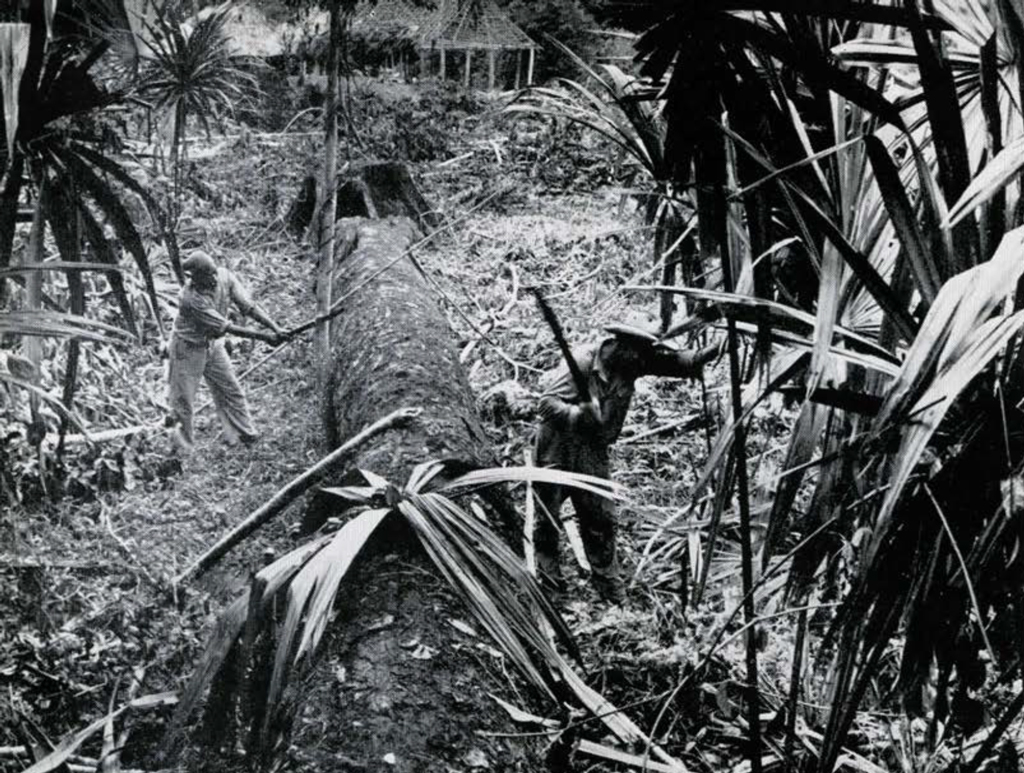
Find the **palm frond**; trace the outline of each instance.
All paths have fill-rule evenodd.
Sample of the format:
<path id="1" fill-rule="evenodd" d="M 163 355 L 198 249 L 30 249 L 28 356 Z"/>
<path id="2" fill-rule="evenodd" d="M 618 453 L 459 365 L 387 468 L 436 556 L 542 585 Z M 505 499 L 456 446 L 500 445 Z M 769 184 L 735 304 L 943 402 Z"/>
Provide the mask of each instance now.
<path id="1" fill-rule="evenodd" d="M 967 216 L 998 194 L 1009 184 L 1017 179 L 1024 166 L 1024 134 L 1002 150 L 975 176 L 956 202 L 951 206 L 945 222 L 946 227 L 957 225 Z"/>
<path id="2" fill-rule="evenodd" d="M 369 485 L 323 489 L 353 502 L 370 503 L 379 501 L 387 505 L 357 512 L 337 533 L 326 535 L 274 562 L 256 575 L 252 589 L 228 608 L 187 689 L 171 728 L 175 739 L 206 688 L 228 670 L 228 660 L 238 644 L 244 627 L 260 624 L 271 601 L 286 590 L 283 624 L 276 630 L 274 664 L 263 705 L 253 708 L 252 716 L 261 720 L 256 737 L 261 745 L 268 742 L 270 729 L 279 717 L 282 693 L 297 670 L 310 664 L 325 631 L 336 596 L 351 566 L 384 520 L 401 517 L 409 524 L 430 560 L 467 603 L 471 611 L 524 676 L 545 693 L 553 694 L 553 673 L 568 668 L 537 621 L 539 615 L 546 619 L 573 656 L 579 655 L 570 632 L 517 555 L 477 515 L 455 504 L 447 495 L 468 493 L 486 486 L 526 479 L 575 486 L 603 496 L 619 496 L 618 488 L 607 480 L 532 467 L 473 471 L 446 482 L 436 483 L 444 465 L 434 462 L 416 466 L 401 490 L 370 471 L 361 471 Z"/>
<path id="3" fill-rule="evenodd" d="M 151 268 L 145 247 L 136 227 L 123 203 L 114 190 L 79 156 L 70 150 L 60 154 L 60 160 L 65 165 L 76 185 L 91 197 L 107 221 L 111 224 L 119 239 L 132 256 L 143 278 L 153 309 L 157 309 L 159 305 Z"/>
<path id="4" fill-rule="evenodd" d="M 23 773 L 48 773 L 64 766 L 68 759 L 77 752 L 80 747 L 93 736 L 104 729 L 110 723 L 130 711 L 137 711 L 175 705 L 178 699 L 175 692 L 165 692 L 136 698 L 105 716 L 93 722 L 78 732 L 73 733 L 64 740 L 50 753 L 24 770 Z"/>
<path id="5" fill-rule="evenodd" d="M 266 700 L 269 710 L 265 712 L 262 732 L 265 739 L 276 716 L 275 708 L 287 683 L 289 671 L 315 652 L 328 622 L 340 584 L 355 560 L 382 521 L 391 512 L 388 508 L 364 511 L 349 521 L 320 549 L 308 558 L 288 584 L 285 619 L 278 634 L 275 660 Z"/>
<path id="6" fill-rule="evenodd" d="M 109 343 L 124 342 L 126 333 L 118 328 L 99 321 L 71 314 L 41 310 L 6 311 L 0 317 L 0 334 L 11 334 L 19 336 L 35 336 L 65 338 L 74 337 L 86 340 Z"/>

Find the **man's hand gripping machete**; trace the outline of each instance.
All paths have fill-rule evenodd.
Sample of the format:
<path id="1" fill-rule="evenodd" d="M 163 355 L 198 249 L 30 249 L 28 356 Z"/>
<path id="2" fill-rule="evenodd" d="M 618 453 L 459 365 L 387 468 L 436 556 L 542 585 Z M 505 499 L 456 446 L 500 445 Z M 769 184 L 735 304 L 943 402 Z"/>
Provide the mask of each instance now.
<path id="1" fill-rule="evenodd" d="M 538 306 L 545 321 L 550 328 L 568 368 L 579 396 L 581 406 L 585 411 L 589 405 L 594 417 L 600 422 L 600 407 L 590 392 L 588 380 L 582 372 L 572 353 L 560 323 L 555 313 L 546 300 L 539 288 L 533 287 L 529 289 L 534 296 Z"/>

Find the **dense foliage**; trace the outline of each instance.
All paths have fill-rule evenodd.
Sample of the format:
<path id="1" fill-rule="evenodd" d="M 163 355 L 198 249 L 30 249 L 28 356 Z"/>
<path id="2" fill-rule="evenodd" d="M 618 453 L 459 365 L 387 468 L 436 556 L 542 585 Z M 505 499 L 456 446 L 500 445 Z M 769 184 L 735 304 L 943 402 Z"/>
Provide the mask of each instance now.
<path id="1" fill-rule="evenodd" d="M 627 475 L 648 487 L 631 507 L 645 544 L 629 549 L 644 596 L 628 614 L 647 615 L 629 668 L 606 667 L 608 693 L 621 705 L 635 703 L 669 753 L 695 761 L 716 745 L 713 769 L 747 756 L 755 772 L 764 758 L 815 769 L 977 770 L 990 759 L 1013 760 L 1012 744 L 995 748 L 1024 705 L 1020 621 L 1024 619 L 1020 489 L 1024 467 L 1024 337 L 1021 68 L 1024 18 L 1013 3 L 969 0 L 902 3 L 630 3 L 631 26 L 639 28 L 637 67 L 594 66 L 601 44 L 589 30 L 615 16 L 615 3 L 508 3 L 529 33 L 544 40 L 547 73 L 566 76 L 524 93 L 510 109 L 516 123 L 497 121 L 498 104 L 448 84 L 385 84 L 361 77 L 346 88 L 342 161 L 382 155 L 415 164 L 451 209 L 479 205 L 478 219 L 458 237 L 456 257 L 430 267 L 461 331 L 494 435 L 509 460 L 519 463 L 539 361 L 555 357 L 516 303 L 520 282 L 555 289 L 576 320 L 598 327 L 608 311 L 660 295 L 665 335 L 726 330 L 728 383 L 707 394 L 694 423 L 676 414 L 684 399 L 660 386 L 638 396 L 636 412 L 666 435 L 647 453 L 625 451 Z M 157 336 L 174 287 L 174 248 L 158 206 L 168 180 L 132 162 L 109 111 L 129 93 L 94 75 L 107 48 L 100 40 L 52 41 L 41 9 L 0 41 L 12 49 L 24 34 L 27 56 L 18 87 L 19 116 L 3 148 L 0 262 L 8 294 L 2 320 L 5 410 L 0 496 L 27 509 L 62 492 L 47 484 L 52 444 L 70 429 L 154 422 L 160 407 L 120 397 L 132 372 L 160 381 L 155 351 L 122 348 L 128 336 Z M 467 509 L 429 489 L 425 466 L 410 479 L 340 492 L 368 507 L 347 525 L 271 562 L 256 578 L 276 582 L 245 629 L 246 601 L 234 602 L 189 695 L 189 710 L 215 671 L 258 624 L 282 631 L 270 694 L 247 720 L 263 752 L 276 742 L 264 732 L 290 674 L 284 663 L 314 655 L 342 579 L 331 566 L 383 518 L 408 518 L 444 573 L 462 580 L 471 607 L 527 680 L 546 690 L 551 666 L 571 680 L 534 616 L 540 608 L 567 634 L 521 567 Z M 305 116 L 286 123 L 295 135 L 256 139 L 240 125 L 231 156 L 260 187 L 240 192 L 223 168 L 206 183 L 199 163 L 180 190 L 182 219 L 244 244 L 283 225 L 282 180 L 293 186 L 299 173 L 264 170 L 321 154 Z M 106 512 L 111 491 L 176 487 L 156 448 L 139 439 L 107 451 L 89 447 L 60 468 L 63 491 Z M 234 103 L 228 68 L 204 82 L 199 61 L 227 67 L 223 38 L 211 24 L 203 58 L 176 50 L 197 67 L 151 83 L 149 93 L 175 114 L 174 147 L 188 138 L 187 110 L 212 115 Z M 559 197 L 619 211 L 609 230 L 561 239 L 542 230 L 541 212 Z M 58 646 L 28 636 L 11 649 L 65 687 L 74 668 Z M 65 729 L 89 708 L 59 692 L 57 728 Z M 721 419 L 702 444 L 671 435 L 713 415 Z M 183 668 L 199 649 L 194 620 L 180 654 L 159 656 Z M 169 16 L 150 29 L 174 46 L 189 41 Z M 38 677 L 17 698 L 46 711 Z M 17 608 L 28 615 L 36 588 L 27 581 Z M 615 625 L 589 621 L 571 633 L 598 634 Z M 121 666 L 124 662 L 95 661 L 86 673 Z M 244 219 L 251 233 L 235 235 L 232 218 Z M 152 234 L 139 223 L 144 209 L 151 211 Z M 473 563 L 472 541 L 491 563 Z M 77 658 L 86 644 L 64 639 Z M 139 640 L 119 621 L 118 637 Z M 466 577 L 496 592 L 480 595 Z"/>

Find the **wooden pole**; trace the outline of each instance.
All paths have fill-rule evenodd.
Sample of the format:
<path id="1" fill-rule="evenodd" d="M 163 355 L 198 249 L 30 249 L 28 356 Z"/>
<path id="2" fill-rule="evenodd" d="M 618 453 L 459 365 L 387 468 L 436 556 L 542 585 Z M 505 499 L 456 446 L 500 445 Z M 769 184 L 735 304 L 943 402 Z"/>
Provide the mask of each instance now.
<path id="1" fill-rule="evenodd" d="M 293 501 L 323 478 L 336 464 L 373 438 L 391 428 L 405 424 L 420 415 L 423 409 L 406 407 L 398 409 L 367 427 L 301 474 L 293 479 L 238 525 L 220 539 L 197 560 L 172 581 L 175 588 L 187 580 L 203 574 L 240 542 L 283 510 Z"/>
<path id="2" fill-rule="evenodd" d="M 445 49 L 442 44 L 440 47 L 440 68 L 439 70 L 440 78 L 443 82 L 446 78 L 446 53 Z"/>
<path id="3" fill-rule="evenodd" d="M 533 82 L 535 59 L 535 49 L 531 48 L 528 52 L 527 86 L 532 86 Z"/>
<path id="4" fill-rule="evenodd" d="M 465 62 L 464 85 L 465 89 L 469 89 L 471 80 L 472 49 L 466 49 L 465 56 Z"/>
<path id="5" fill-rule="evenodd" d="M 318 215 L 318 259 L 316 293 L 318 315 L 325 316 L 332 306 L 332 290 L 337 192 L 337 173 L 339 82 L 338 63 L 342 32 L 342 14 L 339 0 L 332 0 L 330 11 L 330 26 L 328 56 L 327 91 L 324 116 L 325 145 Z M 324 317 L 317 327 L 314 347 L 319 388 L 322 393 L 330 360 L 330 318 Z"/>
<path id="6" fill-rule="evenodd" d="M 520 88 L 522 64 L 522 51 L 518 49 L 515 53 L 515 65 L 514 88 L 517 92 Z"/>
<path id="7" fill-rule="evenodd" d="M 493 91 L 495 86 L 495 77 L 496 61 L 495 63 L 496 54 L 494 49 L 488 49 L 488 91 Z"/>

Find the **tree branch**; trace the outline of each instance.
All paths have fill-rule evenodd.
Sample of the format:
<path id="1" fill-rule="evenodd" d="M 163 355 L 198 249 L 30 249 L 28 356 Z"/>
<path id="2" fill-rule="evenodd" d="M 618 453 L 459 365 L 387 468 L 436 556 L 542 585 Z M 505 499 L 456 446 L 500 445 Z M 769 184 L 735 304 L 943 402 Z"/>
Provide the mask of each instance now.
<path id="1" fill-rule="evenodd" d="M 346 458 L 371 439 L 391 428 L 405 424 L 421 414 L 422 408 L 401 408 L 370 425 L 295 478 L 274 494 L 270 499 L 224 536 L 191 565 L 173 580 L 174 587 L 203 574 L 243 540 L 282 511 L 299 496 L 321 480 L 328 470 L 340 460 Z"/>

